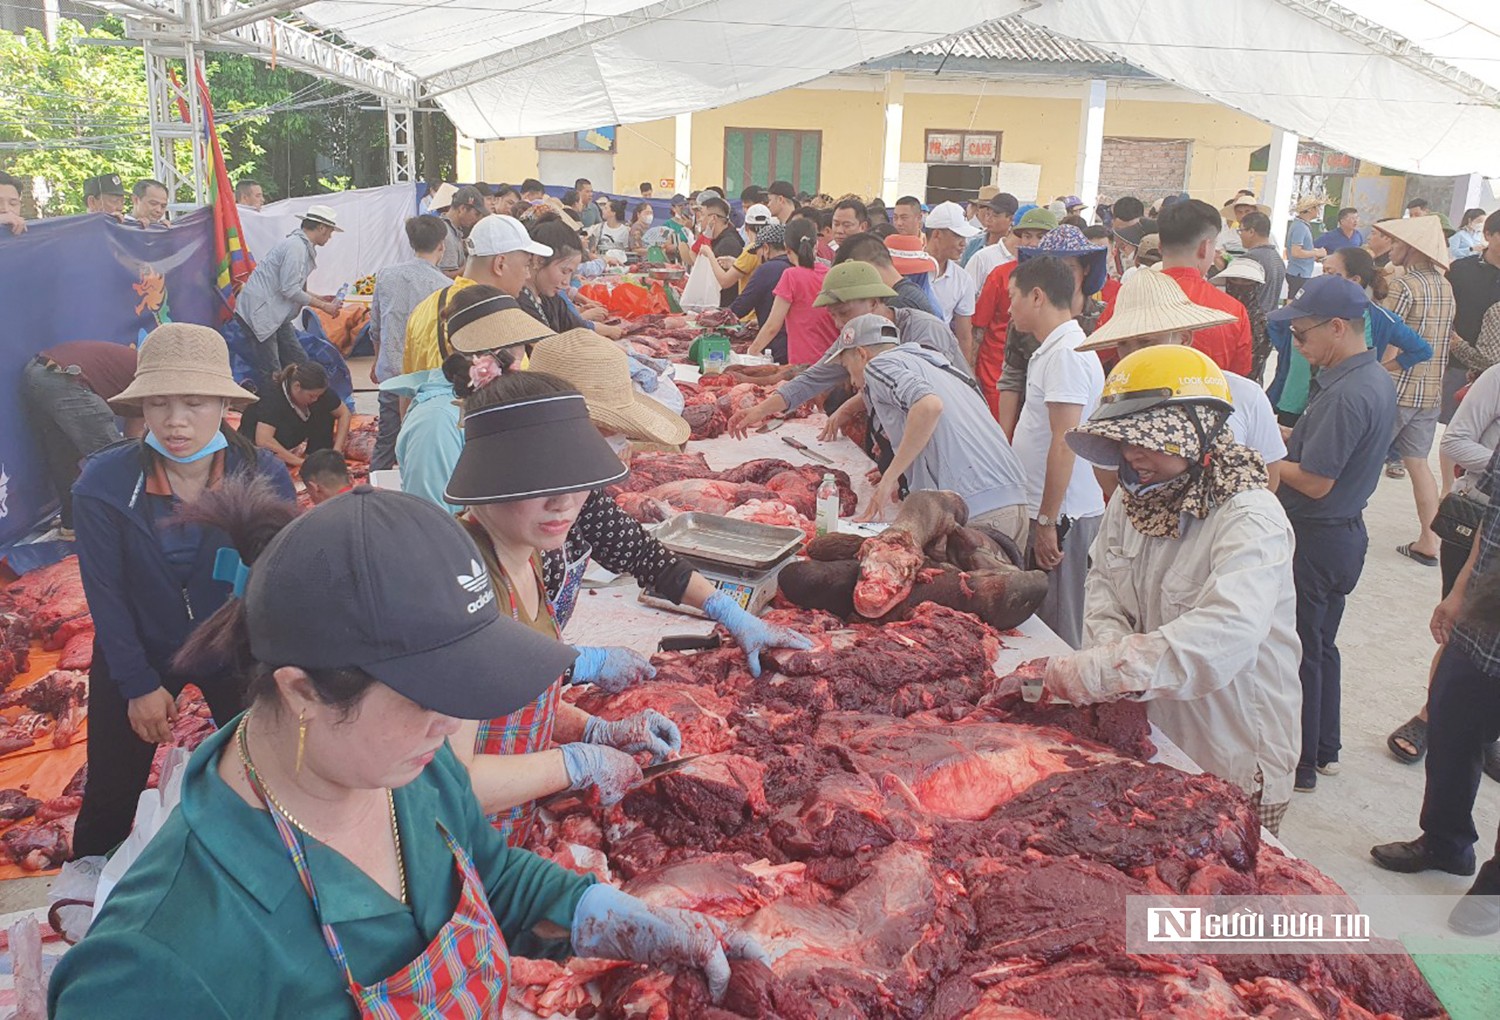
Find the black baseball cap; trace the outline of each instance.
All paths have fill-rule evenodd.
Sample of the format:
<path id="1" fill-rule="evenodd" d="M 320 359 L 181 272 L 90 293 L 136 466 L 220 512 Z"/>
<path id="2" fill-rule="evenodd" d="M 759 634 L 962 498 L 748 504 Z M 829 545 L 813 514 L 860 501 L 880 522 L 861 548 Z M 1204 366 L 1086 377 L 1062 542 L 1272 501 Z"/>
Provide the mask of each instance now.
<path id="1" fill-rule="evenodd" d="M 363 484 L 303 514 L 281 531 L 254 562 L 244 596 L 252 653 L 257 661 L 271 666 L 292 665 L 308 669 L 361 669 L 424 708 L 461 719 L 491 719 L 506 715 L 531 702 L 569 667 L 577 652 L 499 613 L 490 576 L 474 543 L 454 517 L 424 498 Z"/>
<path id="2" fill-rule="evenodd" d="M 783 180 L 772 181 L 766 190 L 768 195 L 775 195 L 793 201 L 797 201 L 797 195 L 793 186 L 790 182 Z"/>
<path id="3" fill-rule="evenodd" d="M 123 196 L 125 191 L 121 177 L 116 173 L 107 173 L 86 179 L 83 183 L 83 189 L 85 197 L 99 197 L 105 195 Z"/>

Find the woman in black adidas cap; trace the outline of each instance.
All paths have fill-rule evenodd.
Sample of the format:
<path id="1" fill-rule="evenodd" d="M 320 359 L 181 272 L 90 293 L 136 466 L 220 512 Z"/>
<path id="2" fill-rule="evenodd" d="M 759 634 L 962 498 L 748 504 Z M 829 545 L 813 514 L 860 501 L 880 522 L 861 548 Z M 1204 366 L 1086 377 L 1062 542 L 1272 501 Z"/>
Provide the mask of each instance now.
<path id="1" fill-rule="evenodd" d="M 481 814 L 463 768 L 447 745 L 463 720 L 503 716 L 530 702 L 570 665 L 574 651 L 497 613 L 487 577 L 472 571 L 477 549 L 452 517 L 418 497 L 361 486 L 293 520 L 262 483 L 227 482 L 185 515 L 229 534 L 249 573 L 227 549 L 219 560 L 242 594 L 205 622 L 180 655 L 185 673 L 236 663 L 246 677 L 249 709 L 204 742 L 187 765 L 179 806 L 111 894 L 86 938 L 62 958 L 52 977 L 47 1010 L 52 1018 L 227 1018 L 413 1016 L 475 1018 L 499 1016 L 505 1002 L 510 951 L 533 957 L 590 956 L 704 968 L 716 999 L 728 985 L 730 955 L 766 959 L 760 948 L 703 914 L 655 907 L 506 843 Z"/>

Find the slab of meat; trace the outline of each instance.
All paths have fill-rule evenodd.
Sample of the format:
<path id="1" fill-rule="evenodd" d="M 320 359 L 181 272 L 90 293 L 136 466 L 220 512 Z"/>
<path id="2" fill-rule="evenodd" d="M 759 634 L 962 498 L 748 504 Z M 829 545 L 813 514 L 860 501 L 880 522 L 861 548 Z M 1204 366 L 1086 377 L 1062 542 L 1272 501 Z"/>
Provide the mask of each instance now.
<path id="1" fill-rule="evenodd" d="M 766 487 L 753 484 L 738 484 L 708 479 L 687 479 L 663 484 L 644 491 L 624 493 L 616 498 L 623 511 L 645 524 L 664 520 L 676 513 L 697 512 L 721 515 L 751 500 L 771 500 L 777 497 Z"/>
<path id="2" fill-rule="evenodd" d="M 78 633 L 67 640 L 58 661 L 58 668 L 66 670 L 75 670 L 87 673 L 92 664 L 94 637 L 92 629 L 85 632 Z"/>
<path id="3" fill-rule="evenodd" d="M 752 500 L 729 511 L 726 515 L 730 518 L 781 527 L 797 528 L 804 533 L 806 542 L 816 538 L 816 523 L 798 511 L 795 507 L 778 499 L 776 500 Z"/>
<path id="4" fill-rule="evenodd" d="M 658 679 L 614 698 L 572 689 L 567 697 L 607 715 L 651 707 L 684 717 L 687 749 L 714 749 L 687 768 L 632 792 L 611 809 L 583 803 L 536 829 L 531 846 L 562 862 L 607 861 L 606 873 L 653 902 L 702 909 L 756 936 L 772 957 L 771 967 L 737 962 L 726 1001 L 711 1004 L 701 974 L 621 966 L 598 979 L 602 1020 L 821 1020 L 828 1017 L 892 1020 L 1097 1020 L 1219 1018 L 1382 1020 L 1444 1016 L 1413 963 L 1405 955 L 1347 957 L 1133 956 L 1125 951 L 1120 917 L 1125 896 L 1148 894 L 1341 893 L 1318 871 L 1259 844 L 1257 820 L 1242 792 L 1223 781 L 1129 759 L 1153 752 L 1142 705 L 1128 702 L 1096 709 L 1022 703 L 991 670 L 1000 636 L 972 616 L 928 603 L 903 622 L 868 624 L 805 611 L 772 610 L 769 619 L 813 636 L 814 649 L 770 654 L 771 671 L 752 679 L 737 648 L 656 656 Z M 526 985 L 590 1015 L 576 981 L 592 961 L 572 961 Z"/>
<path id="5" fill-rule="evenodd" d="M 0 821 L 8 822 L 30 817 L 35 815 L 42 802 L 29 796 L 17 789 L 5 789 L 0 791 Z"/>
<path id="6" fill-rule="evenodd" d="M 928 544 L 957 527 L 968 523 L 968 506 L 955 492 L 915 492 L 903 500 L 895 520 L 885 531 L 864 543 L 859 554 L 859 580 L 854 593 L 854 607 L 861 615 L 874 620 L 885 616 L 910 595 L 912 587 L 925 560 L 925 549 Z"/>
<path id="7" fill-rule="evenodd" d="M 378 421 L 376 417 L 368 415 L 354 415 L 344 450 L 346 460 L 367 465 L 371 460 L 378 435 Z"/>
<path id="8" fill-rule="evenodd" d="M 701 453 L 677 453 L 644 452 L 633 455 L 630 464 L 630 472 L 625 479 L 609 487 L 610 495 L 616 495 L 622 492 L 641 492 L 665 483 L 691 478 L 709 478 L 717 476 Z"/>
<path id="9" fill-rule="evenodd" d="M 0 697 L 0 708 L 26 707 L 33 712 L 58 718 L 65 716 L 72 707 L 84 704 L 87 697 L 87 678 L 85 674 L 72 670 L 58 669 L 20 689 L 9 691 Z"/>
<path id="10" fill-rule="evenodd" d="M 80 577 L 77 556 L 69 556 L 53 565 L 31 571 L 0 592 L 0 611 L 17 614 L 28 620 L 32 636 L 41 640 L 48 649 L 61 648 L 66 639 L 91 624 L 87 622 L 88 608 Z M 53 643 L 60 630 L 71 621 L 76 621 L 57 643 Z"/>
<path id="11" fill-rule="evenodd" d="M 1010 567 L 968 572 L 948 564 L 921 568 L 906 594 L 882 620 L 899 620 L 908 616 L 914 607 L 929 602 L 972 614 L 999 630 L 1009 630 L 1030 618 L 1046 596 L 1048 581 L 1043 571 L 1020 571 Z M 787 564 L 778 577 L 779 589 L 793 605 L 819 609 L 848 619 L 855 616 L 861 564 L 854 560 L 824 562 L 809 560 Z M 866 544 L 880 541 L 876 537 L 865 540 Z"/>
<path id="12" fill-rule="evenodd" d="M 22 822 L 0 834 L 0 844 L 13 863 L 29 871 L 41 871 L 59 867 L 71 854 L 71 826 L 70 821 Z"/>

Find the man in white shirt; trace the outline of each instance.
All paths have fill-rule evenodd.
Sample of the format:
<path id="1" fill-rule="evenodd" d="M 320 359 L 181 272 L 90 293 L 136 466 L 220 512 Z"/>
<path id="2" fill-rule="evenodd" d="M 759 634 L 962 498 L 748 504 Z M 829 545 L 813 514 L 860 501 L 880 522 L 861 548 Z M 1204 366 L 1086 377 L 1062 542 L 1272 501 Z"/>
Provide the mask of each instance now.
<path id="1" fill-rule="evenodd" d="M 1114 316 L 1077 348 L 1082 352 L 1114 348 L 1120 359 L 1144 347 L 1168 344 L 1191 345 L 1192 331 L 1234 321 L 1232 314 L 1193 303 L 1174 280 L 1149 266 L 1136 272 L 1123 282 L 1116 298 Z M 1269 399 L 1259 385 L 1244 377 L 1222 369 L 1232 398 L 1233 410 L 1226 422 L 1236 441 L 1260 454 L 1268 469 L 1270 491 L 1275 492 L 1279 478 L 1280 462 L 1286 458 L 1287 449 Z M 1106 472 L 1096 471 L 1107 495 L 1112 494 L 1116 480 Z"/>
<path id="2" fill-rule="evenodd" d="M 1036 614 L 1073 648 L 1082 647 L 1084 586 L 1088 567 L 1088 552 L 1098 532 L 1105 505 L 1103 493 L 1088 464 L 1076 456 L 1064 437 L 1092 414 L 1103 390 L 1104 374 L 1097 354 L 1077 351 L 1086 336 L 1074 318 L 1080 273 L 1072 259 L 1041 255 L 1017 266 L 1010 280 L 1011 320 L 1017 329 L 1044 338 L 1028 365 L 1025 398 L 1011 443 L 1027 475 L 1027 500 L 1032 519 L 1027 552 L 1038 568 L 1049 571 L 1049 593 Z"/>
<path id="3" fill-rule="evenodd" d="M 1014 260 L 1016 256 L 1007 243 L 1010 239 L 1015 215 L 1019 205 L 1014 195 L 1003 193 L 996 196 L 987 203 L 987 230 L 984 239 L 977 239 L 983 244 L 967 258 L 963 260 L 965 269 L 975 284 L 976 293 L 982 289 L 991 272 L 996 268 Z"/>
<path id="4" fill-rule="evenodd" d="M 977 290 L 973 279 L 958 260 L 968 239 L 978 233 L 968 222 L 961 206 L 952 202 L 943 202 L 934 207 L 927 215 L 925 228 L 927 253 L 935 260 L 937 267 L 930 280 L 939 308 L 939 317 L 950 324 L 969 363 L 973 364 L 975 347 L 972 326 Z"/>

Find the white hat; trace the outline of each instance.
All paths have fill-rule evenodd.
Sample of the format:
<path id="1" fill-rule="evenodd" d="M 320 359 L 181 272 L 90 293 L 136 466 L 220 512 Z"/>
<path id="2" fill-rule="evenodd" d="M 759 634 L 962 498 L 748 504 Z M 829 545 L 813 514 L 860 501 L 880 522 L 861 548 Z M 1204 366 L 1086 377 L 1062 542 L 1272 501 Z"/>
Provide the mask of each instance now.
<path id="1" fill-rule="evenodd" d="M 343 228 L 337 226 L 337 219 L 336 212 L 329 206 L 320 204 L 309 207 L 303 215 L 302 219 L 333 227 L 336 232 L 343 232 Z"/>
<path id="2" fill-rule="evenodd" d="M 491 215 L 483 218 L 473 228 L 469 237 L 472 258 L 489 257 L 521 251 L 548 257 L 553 253 L 551 247 L 534 241 L 517 218 L 506 215 Z"/>
<path id="3" fill-rule="evenodd" d="M 1196 304 L 1190 300 L 1175 279 L 1154 268 L 1140 268 L 1122 283 L 1116 297 L 1111 318 L 1095 330 L 1084 343 L 1077 345 L 1078 351 L 1089 351 L 1112 347 L 1121 341 L 1171 332 L 1193 331 L 1235 321 L 1234 315 Z"/>
<path id="4" fill-rule="evenodd" d="M 945 229 L 965 238 L 972 237 L 979 233 L 979 229 L 969 223 L 962 207 L 953 202 L 942 202 L 931 209 L 926 215 L 924 225 L 927 230 Z"/>
<path id="5" fill-rule="evenodd" d="M 1230 261 L 1226 268 L 1211 278 L 1209 282 L 1222 286 L 1223 282 L 1236 279 L 1249 280 L 1263 285 L 1266 281 L 1264 266 L 1252 258 L 1238 257 Z"/>
<path id="6" fill-rule="evenodd" d="M 766 205 L 757 203 L 746 208 L 744 214 L 744 222 L 746 226 L 762 226 L 778 222 Z"/>
<path id="7" fill-rule="evenodd" d="M 429 208 L 434 211 L 440 211 L 451 206 L 452 201 L 459 189 L 451 183 L 441 183 L 431 194 Z"/>

